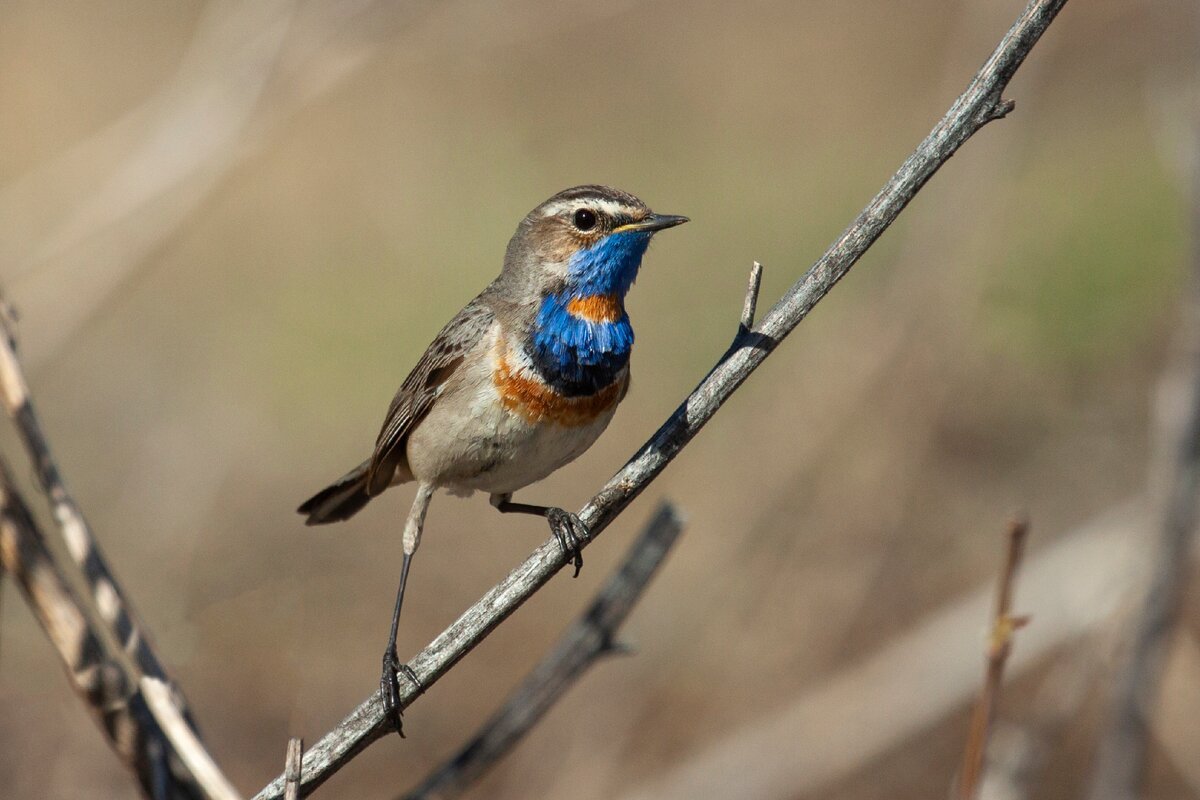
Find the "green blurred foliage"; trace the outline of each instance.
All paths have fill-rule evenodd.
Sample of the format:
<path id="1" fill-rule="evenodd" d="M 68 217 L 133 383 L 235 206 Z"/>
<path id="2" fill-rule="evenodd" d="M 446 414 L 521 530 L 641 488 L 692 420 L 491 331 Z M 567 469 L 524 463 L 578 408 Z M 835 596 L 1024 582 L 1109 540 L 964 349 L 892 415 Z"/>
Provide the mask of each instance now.
<path id="1" fill-rule="evenodd" d="M 1169 175 L 1144 126 L 1135 123 L 1069 143 L 1044 143 L 1025 162 L 1013 190 L 1021 199 L 1004 223 L 1010 233 L 1001 239 L 992 272 L 985 321 L 986 337 L 992 346 L 1042 369 L 1101 370 L 1114 361 L 1139 354 L 1173 324 L 1173 299 L 1184 277 L 1183 265 L 1188 252 L 1186 207 L 1177 182 Z"/>

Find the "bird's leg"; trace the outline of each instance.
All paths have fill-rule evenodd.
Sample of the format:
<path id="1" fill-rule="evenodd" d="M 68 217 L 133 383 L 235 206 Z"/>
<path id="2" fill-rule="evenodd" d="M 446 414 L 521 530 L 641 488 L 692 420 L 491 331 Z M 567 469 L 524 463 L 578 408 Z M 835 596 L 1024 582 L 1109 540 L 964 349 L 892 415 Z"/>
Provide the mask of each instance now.
<path id="1" fill-rule="evenodd" d="M 590 537 L 590 531 L 578 516 L 561 508 L 548 506 L 511 502 L 511 493 L 490 495 L 490 503 L 502 513 L 518 513 L 542 516 L 548 521 L 551 531 L 565 555 L 570 556 L 574 567 L 573 577 L 577 577 L 583 564 L 581 544 Z"/>
<path id="2" fill-rule="evenodd" d="M 403 537 L 403 558 L 400 577 L 389 636 L 382 661 L 382 672 L 380 682 L 380 691 L 385 713 L 401 737 L 404 737 L 401 718 L 398 674 L 402 672 L 421 691 L 421 685 L 413 671 L 399 660 L 396 645 L 398 627 L 406 584 L 412 557 L 419 544 L 427 509 L 434 490 L 433 484 L 422 483 L 418 487 L 414 501 L 405 525 Z"/>
<path id="3" fill-rule="evenodd" d="M 382 660 L 382 669 L 380 681 L 380 690 L 386 716 L 392 723 L 399 735 L 404 738 L 399 701 L 399 688 L 398 673 L 403 669 L 407 677 L 415 682 L 415 677 L 407 666 L 400 663 L 396 648 L 397 630 L 404 592 L 412 555 L 406 552 L 403 556 L 400 580 L 388 640 Z"/>

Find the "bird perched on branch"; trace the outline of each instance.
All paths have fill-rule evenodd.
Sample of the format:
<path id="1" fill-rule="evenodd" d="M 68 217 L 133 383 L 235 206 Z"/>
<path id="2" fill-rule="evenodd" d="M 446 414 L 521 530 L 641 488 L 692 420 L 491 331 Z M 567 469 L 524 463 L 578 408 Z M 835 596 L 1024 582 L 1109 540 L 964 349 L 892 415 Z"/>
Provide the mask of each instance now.
<path id="1" fill-rule="evenodd" d="M 606 186 L 585 185 L 562 191 L 538 206 L 522 220 L 509 243 L 500 275 L 442 329 L 403 383 L 392 402 L 370 458 L 298 507 L 310 526 L 346 520 L 392 485 L 414 481 L 419 485 L 403 531 L 403 558 L 392 623 L 383 659 L 381 694 L 390 719 L 400 733 L 398 670 L 418 681 L 397 659 L 396 634 L 411 560 L 418 546 L 429 502 L 438 487 L 460 495 L 485 490 L 497 510 L 543 516 L 563 551 L 572 557 L 577 575 L 582 563 L 580 544 L 589 534 L 579 517 L 558 507 L 512 502 L 513 492 L 541 479 L 581 455 L 603 433 L 629 386 L 629 357 L 635 337 L 623 304 L 654 233 L 689 221 L 686 217 L 656 214 L 635 196 Z"/>

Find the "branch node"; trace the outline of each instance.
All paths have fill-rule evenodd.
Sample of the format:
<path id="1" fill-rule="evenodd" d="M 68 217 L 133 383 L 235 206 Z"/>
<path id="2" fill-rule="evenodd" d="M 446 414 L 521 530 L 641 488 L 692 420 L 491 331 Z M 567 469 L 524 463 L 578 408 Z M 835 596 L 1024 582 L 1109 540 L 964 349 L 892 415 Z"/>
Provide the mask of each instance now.
<path id="1" fill-rule="evenodd" d="M 988 122 L 1002 119 L 1015 109 L 1016 104 L 1014 99 L 999 98 L 992 106 L 989 111 L 988 118 Z"/>
<path id="2" fill-rule="evenodd" d="M 636 647 L 627 641 L 609 639 L 602 643 L 599 654 L 603 656 L 631 656 L 637 653 Z"/>

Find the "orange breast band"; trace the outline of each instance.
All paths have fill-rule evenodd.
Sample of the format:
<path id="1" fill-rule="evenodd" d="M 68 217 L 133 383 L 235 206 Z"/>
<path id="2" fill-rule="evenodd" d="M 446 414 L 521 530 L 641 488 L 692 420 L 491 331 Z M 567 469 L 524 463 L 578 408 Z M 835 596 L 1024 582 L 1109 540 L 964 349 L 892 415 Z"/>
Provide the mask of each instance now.
<path id="1" fill-rule="evenodd" d="M 563 395 L 540 381 L 515 373 L 508 364 L 505 353 L 501 353 L 492 378 L 505 408 L 519 414 L 529 423 L 550 422 L 566 427 L 577 427 L 589 424 L 602 414 L 608 411 L 622 398 L 628 379 L 627 373 L 595 394 L 581 397 L 570 397 Z"/>
<path id="2" fill-rule="evenodd" d="M 613 322 L 618 320 L 624 315 L 624 309 L 620 297 L 614 294 L 599 294 L 578 298 L 571 298 L 567 304 L 567 311 L 573 316 L 593 322 Z"/>

